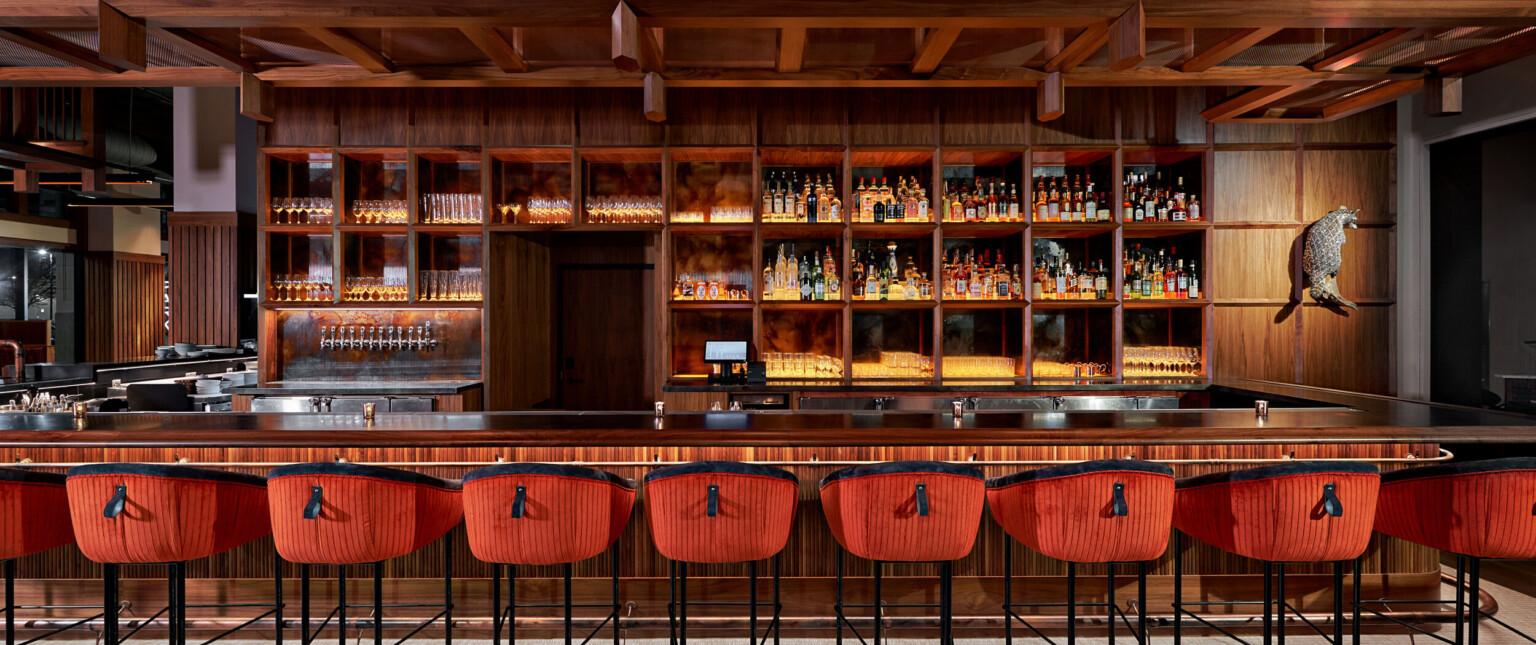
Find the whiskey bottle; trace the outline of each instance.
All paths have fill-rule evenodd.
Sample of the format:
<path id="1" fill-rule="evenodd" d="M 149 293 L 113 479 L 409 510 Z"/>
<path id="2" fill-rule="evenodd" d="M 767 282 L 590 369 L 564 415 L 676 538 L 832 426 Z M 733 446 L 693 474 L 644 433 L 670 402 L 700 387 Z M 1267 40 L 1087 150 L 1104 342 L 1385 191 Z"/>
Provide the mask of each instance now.
<path id="1" fill-rule="evenodd" d="M 1198 272 L 1194 261 L 1190 261 L 1190 268 L 1188 274 L 1188 283 L 1187 294 L 1188 298 L 1197 300 L 1201 298 L 1200 283 Z"/>
<path id="2" fill-rule="evenodd" d="M 1044 187 L 1044 178 L 1037 178 L 1037 183 L 1034 192 L 1035 196 L 1033 212 L 1034 221 L 1039 222 L 1043 222 L 1048 221 L 1048 207 L 1047 196 Z"/>
<path id="3" fill-rule="evenodd" d="M 1192 195 L 1191 194 L 1188 210 L 1188 215 L 1189 221 L 1202 221 L 1201 206 L 1198 198 Z"/>
<path id="4" fill-rule="evenodd" d="M 1057 222 L 1061 221 L 1061 195 L 1058 187 L 1056 178 L 1052 177 L 1047 204 L 1047 221 L 1052 222 Z"/>
<path id="5" fill-rule="evenodd" d="M 763 282 L 762 291 L 764 300 L 774 300 L 774 279 L 773 266 L 764 266 L 763 275 Z"/>
<path id="6" fill-rule="evenodd" d="M 1007 220 L 1011 222 L 1016 222 L 1020 221 L 1020 201 L 1017 184 L 1013 184 L 1008 201 Z"/>
<path id="7" fill-rule="evenodd" d="M 841 284 L 838 277 L 835 260 L 829 246 L 827 246 L 824 258 L 823 272 L 825 276 L 826 288 L 826 300 L 841 300 Z"/>
<path id="8" fill-rule="evenodd" d="M 851 288 L 851 296 L 853 300 L 860 300 L 864 299 L 865 291 L 864 270 L 858 249 L 854 249 L 852 264 L 850 268 Z"/>
<path id="9" fill-rule="evenodd" d="M 776 220 L 773 208 L 773 198 L 771 189 L 769 185 L 771 181 L 765 181 L 762 192 L 761 215 L 763 221 L 768 222 L 772 222 Z"/>
<path id="10" fill-rule="evenodd" d="M 871 221 L 875 223 L 883 223 L 886 219 L 886 210 L 884 200 L 880 198 L 876 191 L 872 189 L 871 194 L 869 198 L 870 204 Z"/>
<path id="11" fill-rule="evenodd" d="M 930 221 L 930 210 L 928 197 L 926 193 L 926 188 L 922 186 L 918 186 L 916 193 L 915 202 L 917 213 L 917 221 L 922 222 L 926 222 Z M 916 183 L 916 179 L 914 176 L 913 180 L 914 186 Z"/>
<path id="12" fill-rule="evenodd" d="M 774 216 L 774 221 L 784 221 L 784 215 L 785 211 L 784 204 L 784 195 L 782 190 L 780 177 L 776 176 L 774 182 L 772 197 L 772 207 L 771 211 Z"/>
<path id="13" fill-rule="evenodd" d="M 817 251 L 813 260 L 812 271 L 812 288 L 811 299 L 818 300 L 826 300 L 826 282 L 820 255 Z"/>
<path id="14" fill-rule="evenodd" d="M 1102 260 L 1100 259 L 1094 281 L 1094 297 L 1100 300 L 1104 300 L 1108 298 L 1108 283 L 1107 274 Z"/>

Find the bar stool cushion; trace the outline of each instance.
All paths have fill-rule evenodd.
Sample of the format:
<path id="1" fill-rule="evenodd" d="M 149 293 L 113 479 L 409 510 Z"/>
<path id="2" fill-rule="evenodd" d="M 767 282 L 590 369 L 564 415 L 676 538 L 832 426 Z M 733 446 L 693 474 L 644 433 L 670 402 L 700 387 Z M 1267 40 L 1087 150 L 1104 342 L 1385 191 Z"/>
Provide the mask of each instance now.
<path id="1" fill-rule="evenodd" d="M 791 473 L 781 469 L 748 463 L 721 461 L 704 461 L 659 468 L 646 475 L 645 507 L 652 536 L 658 550 L 668 559 L 697 563 L 741 562 L 761 560 L 779 553 L 786 544 L 793 522 L 799 496 L 798 479 Z"/>
<path id="2" fill-rule="evenodd" d="M 225 551 L 270 533 L 265 480 L 259 476 L 227 471 L 158 464 L 108 463 L 74 467 L 68 472 L 66 484 L 73 527 L 81 551 L 94 562 L 123 564 L 177 562 L 199 559 Z"/>
<path id="3" fill-rule="evenodd" d="M 18 468 L 0 468 L 0 560 L 10 559 L 43 551 L 75 542 L 69 513 L 64 512 L 68 507 L 65 475 Z"/>
<path id="4" fill-rule="evenodd" d="M 504 463 L 472 470 L 463 479 L 464 514 L 470 549 L 479 560 L 493 563 L 535 565 L 569 563 L 597 556 L 614 543 L 629 521 L 636 493 L 634 482 L 605 471 L 567 465 L 532 463 Z"/>
<path id="5" fill-rule="evenodd" d="M 268 475 L 271 521 L 277 550 L 286 561 L 313 564 L 352 564 L 378 562 L 409 554 L 439 539 L 460 522 L 463 516 L 460 483 L 415 472 L 350 463 L 305 463 L 274 468 Z"/>
<path id="6" fill-rule="evenodd" d="M 987 500 L 994 519 L 1010 536 L 1037 552 L 1059 560 L 1082 563 L 1149 561 L 1158 557 L 1166 550 L 1174 502 L 1174 479 L 1171 467 L 1147 461 L 1125 459 L 1092 461 L 1023 471 L 987 481 Z"/>
<path id="7" fill-rule="evenodd" d="M 833 472 L 822 480 L 820 488 L 823 509 L 835 538 L 850 553 L 865 559 L 898 562 L 926 562 L 958 559 L 970 552 L 975 540 L 985 499 L 985 481 L 981 471 L 973 466 L 933 461 L 906 461 L 856 466 Z"/>
<path id="8" fill-rule="evenodd" d="M 1375 527 L 1381 533 L 1433 548 L 1473 557 L 1522 560 L 1536 558 L 1536 461 L 1534 457 L 1514 457 L 1404 469 L 1383 474 Z"/>
<path id="9" fill-rule="evenodd" d="M 1375 465 L 1353 462 L 1299 461 L 1291 463 L 1215 473 L 1176 480 L 1174 526 L 1188 535 L 1230 552 L 1256 559 L 1279 562 L 1312 562 L 1354 559 L 1368 546 L 1375 518 L 1380 475 Z"/>

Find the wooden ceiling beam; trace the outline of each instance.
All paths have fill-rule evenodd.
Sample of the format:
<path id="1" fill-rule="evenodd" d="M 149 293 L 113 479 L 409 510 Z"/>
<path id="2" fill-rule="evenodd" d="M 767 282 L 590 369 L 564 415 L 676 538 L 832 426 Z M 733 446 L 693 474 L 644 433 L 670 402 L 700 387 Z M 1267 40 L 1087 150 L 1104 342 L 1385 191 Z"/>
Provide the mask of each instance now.
<path id="1" fill-rule="evenodd" d="M 1434 117 L 1452 116 L 1461 114 L 1463 110 L 1463 89 L 1462 77 L 1452 77 L 1433 76 L 1425 78 L 1425 94 L 1424 111 L 1427 116 Z"/>
<path id="2" fill-rule="evenodd" d="M 910 28 L 914 27 L 1009 28 L 1063 27 L 1077 30 L 1092 22 L 1112 20 L 1126 9 L 1127 0 L 1075 0 L 1071 2 L 1020 2 L 1016 0 L 931 0 L 915 3 L 826 2 L 822 0 L 782 0 L 778 2 L 699 3 L 691 0 L 630 0 L 649 26 L 703 28 L 778 28 L 809 25 L 830 28 Z M 349 28 L 378 27 L 457 28 L 466 24 L 481 26 L 603 27 L 613 10 L 612 0 L 524 0 L 514 3 L 467 0 L 445 0 L 429 4 L 411 0 L 282 0 L 254 3 L 210 2 L 206 0 L 113 0 L 118 9 L 156 24 L 179 27 L 296 27 L 314 24 Z M 1234 2 L 1230 0 L 1180 0 L 1149 3 L 1146 11 L 1147 27 L 1409 27 L 1447 25 L 1536 25 L 1536 15 L 1528 0 L 1447 0 L 1324 2 L 1313 0 L 1267 0 L 1263 2 Z M 7 7 L 4 21 L 37 21 L 86 18 L 94 22 L 94 0 L 53 0 L 49 2 L 19 2 Z"/>
<path id="3" fill-rule="evenodd" d="M 655 32 L 640 25 L 638 17 L 628 3 L 621 1 L 614 9 L 611 18 L 611 54 L 615 67 L 626 72 L 666 72 L 659 38 Z"/>
<path id="4" fill-rule="evenodd" d="M 312 26 L 304 28 L 305 32 L 317 39 L 337 53 L 351 60 L 359 66 L 373 73 L 392 73 L 396 71 L 395 64 L 373 49 L 363 43 L 341 28 Z"/>
<path id="5" fill-rule="evenodd" d="M 0 29 L 0 37 L 14 43 L 98 74 L 115 74 L 125 70 L 103 60 L 94 52 L 57 37 L 42 32 L 20 29 Z"/>
<path id="6" fill-rule="evenodd" d="M 806 27 L 779 28 L 777 40 L 777 46 L 775 68 L 779 73 L 796 73 L 803 70 L 805 49 L 808 31 Z"/>
<path id="7" fill-rule="evenodd" d="M 507 41 L 495 27 L 461 27 L 460 31 L 500 69 L 504 72 L 511 73 L 520 73 L 528 71 L 528 66 L 521 53 L 512 43 Z"/>
<path id="8" fill-rule="evenodd" d="M 199 36 L 190 30 L 186 29 L 150 26 L 149 30 L 157 37 L 190 56 L 197 58 L 206 64 L 219 66 L 236 73 L 253 73 L 257 70 L 253 63 Z"/>
<path id="9" fill-rule="evenodd" d="M 1088 58 L 1106 43 L 1108 36 L 1108 23 L 1100 22 L 1089 26 L 1085 29 L 1044 66 L 1044 71 L 1048 73 L 1057 71 L 1070 72 Z"/>
<path id="10" fill-rule="evenodd" d="M 1181 66 L 1180 70 L 1186 72 L 1202 72 L 1214 67 L 1280 31 L 1280 28 L 1267 27 L 1245 29 L 1221 41 L 1204 51 L 1197 54 Z"/>
<path id="11" fill-rule="evenodd" d="M 1436 66 L 1436 74 L 1443 76 L 1464 76 L 1520 59 L 1536 53 L 1536 27 L 1532 27 L 1507 38 L 1462 53 Z"/>
<path id="12" fill-rule="evenodd" d="M 98 54 L 101 59 L 124 70 L 144 71 L 148 67 L 147 52 L 147 33 L 144 22 L 126 15 L 105 2 L 98 2 Z"/>
<path id="13" fill-rule="evenodd" d="M 601 87 L 641 87 L 643 74 L 624 72 L 612 66 L 543 68 L 512 76 L 494 67 L 405 67 L 392 74 L 375 74 L 353 65 L 277 66 L 257 73 L 258 78 L 279 87 Z M 781 73 L 768 69 L 677 68 L 667 74 L 672 87 L 1031 87 L 1039 85 L 1047 74 L 1028 68 L 972 68 L 942 67 L 930 75 L 913 75 L 906 66 L 815 68 L 796 73 Z M 1423 72 L 1354 66 L 1342 72 L 1314 72 L 1302 66 L 1223 66 L 1201 73 L 1185 73 L 1165 67 L 1143 66 L 1117 73 L 1104 67 L 1082 67 L 1061 74 L 1064 86 L 1074 87 L 1307 85 L 1325 81 L 1375 82 L 1386 80 L 1410 80 L 1421 77 Z M 152 67 L 145 72 L 97 73 L 75 68 L 0 68 L 0 85 L 16 87 L 59 86 L 126 86 L 239 87 L 241 75 L 213 66 L 189 68 Z"/>
<path id="14" fill-rule="evenodd" d="M 271 84 L 261 80 L 253 74 L 246 73 L 241 75 L 239 102 L 241 114 L 258 121 L 269 122 L 274 121 L 274 98 Z"/>
<path id="15" fill-rule="evenodd" d="M 655 72 L 649 72 L 645 74 L 643 85 L 643 93 L 644 115 L 647 120 L 654 122 L 662 122 L 666 120 L 666 99 L 665 82 L 660 74 Z"/>
<path id="16" fill-rule="evenodd" d="M 1048 122 L 1059 118 L 1064 115 L 1065 95 L 1061 72 L 1052 72 L 1047 74 L 1036 91 L 1036 107 L 1035 118 L 1041 122 Z"/>
<path id="17" fill-rule="evenodd" d="M 930 73 L 936 70 L 962 30 L 958 28 L 935 28 L 927 30 L 917 50 L 910 67 L 911 71 L 918 74 Z"/>
<path id="18" fill-rule="evenodd" d="M 1145 20 L 1143 5 L 1139 0 L 1109 24 L 1108 39 L 1109 68 L 1113 71 L 1122 71 L 1138 66 L 1146 57 Z"/>
<path id="19" fill-rule="evenodd" d="M 1276 85 L 1256 87 L 1233 96 L 1201 112 L 1201 116 L 1211 122 L 1220 122 L 1239 117 L 1243 114 L 1260 109 L 1309 86 L 1305 84 L 1294 84 L 1292 85 Z"/>
<path id="20" fill-rule="evenodd" d="M 1372 36 L 1329 55 L 1310 66 L 1314 71 L 1337 71 L 1362 62 L 1390 48 L 1421 36 L 1426 30 L 1413 28 L 1397 28 L 1382 31 Z"/>
<path id="21" fill-rule="evenodd" d="M 1344 118 L 1411 95 L 1423 89 L 1425 82 L 1423 78 L 1419 79 L 1385 82 L 1373 88 L 1347 97 L 1323 108 L 1322 118 L 1329 121 Z"/>

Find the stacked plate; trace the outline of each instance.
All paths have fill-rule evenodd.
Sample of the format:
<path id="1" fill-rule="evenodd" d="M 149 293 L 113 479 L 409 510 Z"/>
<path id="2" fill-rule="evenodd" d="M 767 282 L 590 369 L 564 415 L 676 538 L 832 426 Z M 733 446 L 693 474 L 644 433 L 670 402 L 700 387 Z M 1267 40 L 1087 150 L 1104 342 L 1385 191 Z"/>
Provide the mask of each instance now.
<path id="1" fill-rule="evenodd" d="M 218 379 L 198 379 L 195 384 L 197 394 L 207 395 L 220 393 L 220 388 L 222 381 Z"/>

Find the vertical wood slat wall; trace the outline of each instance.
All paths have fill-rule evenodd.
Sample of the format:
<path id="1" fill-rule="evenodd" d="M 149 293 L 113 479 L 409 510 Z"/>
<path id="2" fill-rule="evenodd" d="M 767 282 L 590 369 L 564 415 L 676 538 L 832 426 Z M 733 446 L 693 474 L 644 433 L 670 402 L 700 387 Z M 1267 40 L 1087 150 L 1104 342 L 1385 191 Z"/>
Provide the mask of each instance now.
<path id="1" fill-rule="evenodd" d="M 238 303 L 241 296 L 238 281 L 239 236 L 237 213 L 168 213 L 170 250 L 168 254 L 170 291 L 170 328 L 172 341 L 235 347 L 239 339 Z"/>
<path id="2" fill-rule="evenodd" d="M 891 146 L 1176 146 L 1202 150 L 1210 159 L 1203 193 L 1214 228 L 1204 282 L 1214 301 L 1208 317 L 1212 376 L 1258 378 L 1389 394 L 1394 391 L 1391 340 L 1395 332 L 1394 113 L 1391 105 L 1333 123 L 1313 125 L 1210 125 L 1198 113 L 1222 96 L 1204 88 L 1069 88 L 1066 116 L 1046 124 L 1032 121 L 1033 90 L 1023 88 L 947 89 L 672 89 L 667 124 L 652 124 L 642 118 L 640 89 L 536 89 L 374 90 L 278 88 L 275 122 L 264 127 L 263 145 L 271 147 L 474 145 L 493 147 L 629 147 L 733 145 L 870 147 Z M 1360 230 L 1348 232 L 1340 283 L 1345 296 L 1363 305 L 1358 312 L 1338 312 L 1310 303 L 1299 267 L 1305 226 L 1342 204 L 1362 209 Z M 514 369 L 488 354 L 485 369 L 488 380 Z M 445 119 L 485 124 L 483 128 L 454 126 Z M 488 394 L 496 406 L 498 384 L 490 383 Z"/>
<path id="3" fill-rule="evenodd" d="M 92 252 L 86 254 L 84 280 L 86 322 L 84 340 L 86 361 L 104 362 L 153 356 L 156 347 L 166 343 L 164 303 L 166 268 L 165 257 L 128 253 Z"/>

